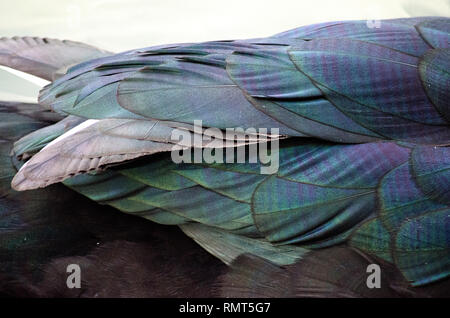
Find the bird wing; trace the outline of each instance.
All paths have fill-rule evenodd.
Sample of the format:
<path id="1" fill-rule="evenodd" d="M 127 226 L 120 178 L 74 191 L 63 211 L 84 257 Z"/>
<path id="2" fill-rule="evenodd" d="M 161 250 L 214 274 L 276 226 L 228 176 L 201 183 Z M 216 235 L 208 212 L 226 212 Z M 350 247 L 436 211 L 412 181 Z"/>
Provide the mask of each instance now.
<path id="1" fill-rule="evenodd" d="M 38 101 L 60 113 L 92 119 L 92 124 L 44 148 L 22 167 L 12 184 L 23 189 L 43 186 L 83 172 L 91 171 L 65 180 L 65 184 L 94 200 L 163 224 L 187 225 L 196 222 L 238 235 L 280 245 L 295 244 L 307 249 L 323 248 L 338 244 L 347 244 L 394 264 L 411 284 L 420 285 L 446 278 L 450 274 L 448 230 L 449 149 L 450 131 L 448 122 L 449 66 L 449 18 L 424 18 L 420 19 L 381 21 L 380 28 L 368 26 L 366 21 L 336 22 L 301 28 L 268 38 L 243 41 L 223 41 L 140 49 L 82 63 L 69 69 L 67 73 L 43 89 Z M 225 164 L 198 163 L 174 164 L 168 153 L 154 154 L 168 149 L 167 137 L 171 128 L 182 128 L 194 124 L 194 120 L 202 120 L 204 126 L 222 129 L 235 127 L 278 128 L 280 134 L 290 138 L 280 142 L 280 168 L 272 175 L 260 175 L 261 163 Z M 209 251 L 217 251 L 217 241 L 200 240 Z M 105 172 L 97 171 L 105 165 L 116 165 Z"/>

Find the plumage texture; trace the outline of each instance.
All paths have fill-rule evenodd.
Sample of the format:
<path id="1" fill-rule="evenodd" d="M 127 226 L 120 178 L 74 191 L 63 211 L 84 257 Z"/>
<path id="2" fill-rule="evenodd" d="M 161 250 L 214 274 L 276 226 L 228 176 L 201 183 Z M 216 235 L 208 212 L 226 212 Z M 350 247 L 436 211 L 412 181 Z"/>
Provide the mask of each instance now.
<path id="1" fill-rule="evenodd" d="M 122 211 L 138 215 L 159 223 L 168 224 L 182 224 L 197 222 L 245 236 L 263 239 L 276 244 L 299 244 L 307 248 L 321 248 L 347 242 L 364 251 L 395 263 L 410 281 L 419 284 L 436 280 L 449 274 L 449 206 L 445 197 L 448 193 L 450 161 L 449 148 L 437 148 L 429 146 L 417 146 L 413 148 L 391 142 L 341 146 L 301 140 L 282 142 L 280 150 L 280 167 L 276 175 L 259 175 L 259 164 L 174 164 L 168 154 L 113 168 L 104 174 L 78 176 L 66 181 L 66 185 L 96 201 L 113 206 Z M 438 186 L 424 182 L 430 180 L 430 172 L 423 173 L 432 163 L 433 179 L 439 180 Z M 368 227 L 367 222 L 382 222 L 376 227 Z M 420 155 L 427 156 L 420 163 Z"/>
<path id="2" fill-rule="evenodd" d="M 281 265 L 310 266 L 306 259 L 317 250 L 334 254 L 336 245 L 349 246 L 389 264 L 411 285 L 420 286 L 447 279 L 450 273 L 450 133 L 448 100 L 450 69 L 449 18 L 428 18 L 381 20 L 381 28 L 369 28 L 366 21 L 334 22 L 298 28 L 269 38 L 234 41 L 223 41 L 144 48 L 80 63 L 40 91 L 39 103 L 60 114 L 91 119 L 47 146 L 45 133 L 16 144 L 19 153 L 34 153 L 41 148 L 19 171 L 11 184 L 18 190 L 31 189 L 62 181 L 69 187 L 93 200 L 162 224 L 178 225 L 203 247 L 226 263 L 230 263 L 240 255 L 249 253 Z M 201 120 L 205 128 L 277 128 L 282 136 L 273 136 L 279 143 L 279 170 L 269 175 L 260 174 L 261 163 L 194 163 L 174 164 L 168 152 L 174 148 L 169 136 L 175 127 L 193 133 L 194 120 Z M 49 128 L 49 140 L 63 131 L 56 128 Z M 365 264 L 349 254 L 357 269 Z M 261 143 L 262 134 L 252 140 Z M 331 273 L 331 286 L 336 283 Z"/>
<path id="3" fill-rule="evenodd" d="M 335 247 L 328 249 L 311 252 L 302 261 L 282 267 L 276 265 L 268 261 L 250 254 L 240 255 L 231 265 L 231 270 L 220 276 L 218 282 L 221 297 L 258 297 L 262 298 L 273 297 L 300 297 L 319 298 L 328 297 L 363 298 L 430 297 L 448 297 L 449 281 L 423 287 L 412 287 L 408 285 L 396 268 L 378 259 L 369 258 L 353 249 L 341 247 Z M 366 284 L 367 276 L 366 270 L 369 265 L 374 263 L 379 264 L 382 272 L 380 288 L 369 289 Z"/>
<path id="4" fill-rule="evenodd" d="M 66 75 L 41 91 L 40 102 L 58 111 L 89 118 L 147 118 L 191 123 L 200 118 L 205 126 L 222 128 L 237 127 L 280 128 L 280 133 L 292 136 L 309 136 L 340 142 L 366 142 L 384 139 L 401 140 L 425 144 L 449 144 L 450 132 L 444 103 L 448 78 L 448 43 L 434 49 L 415 27 L 425 23 L 439 34 L 446 31 L 449 19 L 438 19 L 438 23 L 431 23 L 435 19 L 425 18 L 414 25 L 405 24 L 403 20 L 384 20 L 381 28 L 368 28 L 365 21 L 345 22 L 304 27 L 271 38 L 242 41 L 211 42 L 135 50 L 81 64 L 71 69 Z"/>
<path id="5" fill-rule="evenodd" d="M 255 249 L 255 239 L 238 236 L 193 224 L 183 226 L 183 230 L 201 244 L 203 238 L 216 246 L 227 262 L 232 263 L 229 269 L 197 246 L 175 228 L 154 224 L 129 215 L 116 213 L 113 209 L 98 205 L 59 185 L 21 193 L 15 192 L 8 187 L 15 170 L 8 154 L 13 142 L 23 134 L 60 119 L 47 111 L 38 109 L 38 105 L 1 103 L 0 110 L 3 119 L 8 113 L 8 121 L 0 123 L 0 134 L 2 138 L 0 145 L 2 176 L 0 183 L 0 296 L 29 297 L 226 297 L 337 297 L 369 297 L 428 296 L 439 295 L 433 290 L 412 290 L 402 278 L 391 273 L 391 268 L 383 266 L 383 272 L 390 276 L 383 275 L 382 290 L 370 290 L 364 287 L 361 275 L 368 261 L 355 253 L 341 248 L 337 254 L 324 249 L 322 258 L 312 255 L 303 260 L 301 256 L 308 250 L 294 246 L 286 246 L 281 249 L 266 242 Z M 65 286 L 68 263 L 81 265 L 83 279 L 81 289 L 69 289 Z M 283 264 L 291 264 L 285 269 L 241 251 L 249 248 L 255 253 Z M 318 265 L 326 266 L 326 270 L 316 271 Z M 326 274 L 326 278 L 314 278 L 321 273 Z M 339 275 L 346 275 L 334 284 Z M 355 292 L 354 281 L 359 288 Z M 349 265 L 356 269 L 350 272 Z M 334 261 L 330 264 L 330 253 Z M 248 256 L 250 261 L 242 263 Z M 311 266 L 311 258 L 315 263 Z"/>
<path id="6" fill-rule="evenodd" d="M 70 66 L 74 65 L 89 59 L 93 59 L 111 55 L 112 53 L 79 42 L 71 41 L 62 41 L 55 39 L 32 37 L 15 37 L 11 38 L 0 38 L 0 64 L 40 77 L 47 80 L 51 81 L 64 74 Z"/>
<path id="7" fill-rule="evenodd" d="M 17 193 L 9 187 L 16 170 L 9 155 L 13 142 L 23 135 L 50 124 L 59 118 L 35 104 L 0 103 L 0 117 L 6 121 L 0 121 L 0 297 L 186 297 L 208 297 L 217 296 L 219 291 L 214 287 L 217 276 L 226 270 L 225 265 L 198 246 L 176 228 L 159 225 L 122 213 L 106 206 L 101 206 L 61 185 L 53 185 L 44 189 Z M 82 276 L 81 289 L 69 289 L 66 285 L 68 264 L 80 264 Z"/>
<path id="8" fill-rule="evenodd" d="M 17 156 L 43 149 L 33 157 L 32 161 L 26 163 L 14 179 L 14 187 L 25 189 L 43 187 L 82 173 L 99 170 L 109 165 L 161 152 L 174 151 L 191 148 L 191 140 L 199 139 L 198 148 L 213 148 L 216 140 L 222 144 L 222 148 L 242 146 L 257 143 L 262 138 L 269 140 L 279 139 L 280 136 L 263 137 L 256 134 L 245 139 L 227 140 L 226 136 L 216 138 L 212 135 L 203 136 L 203 130 L 195 132 L 195 127 L 191 125 L 153 120 L 123 119 L 111 119 L 85 121 L 77 126 L 80 121 L 78 117 L 71 115 L 56 124 L 26 136 L 15 143 L 14 151 Z M 172 138 L 172 134 L 182 128 L 185 133 L 181 141 Z M 64 138 L 54 138 L 63 134 L 69 128 L 76 128 L 70 131 L 71 135 Z"/>

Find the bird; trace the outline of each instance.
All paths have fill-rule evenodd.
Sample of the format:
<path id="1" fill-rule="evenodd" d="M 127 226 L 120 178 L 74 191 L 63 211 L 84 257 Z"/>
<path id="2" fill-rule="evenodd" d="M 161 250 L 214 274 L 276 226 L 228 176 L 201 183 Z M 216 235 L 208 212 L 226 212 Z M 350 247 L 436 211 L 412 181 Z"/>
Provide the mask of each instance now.
<path id="1" fill-rule="evenodd" d="M 211 285 L 216 296 L 265 297 L 353 297 L 448 296 L 450 267 L 450 19 L 442 16 L 382 20 L 374 25 L 365 20 L 328 22 L 301 27 L 265 38 L 173 44 L 136 49 L 116 54 L 77 42 L 33 37 L 1 38 L 0 43 L 0 64 L 52 81 L 39 92 L 38 105 L 27 106 L 3 103 L 6 115 L 36 112 L 41 118 L 45 113 L 47 124 L 28 127 L 8 142 L 12 149 L 8 154 L 17 173 L 9 181 L 16 197 L 64 184 L 68 197 L 62 197 L 62 204 L 76 208 L 75 192 L 97 203 L 88 209 L 113 209 L 161 224 L 163 232 L 175 226 L 220 262 L 208 264 L 215 269 Z M 382 269 L 381 288 L 368 288 L 368 268 L 374 264 Z M 46 202 L 56 200 L 49 192 L 44 198 Z M 123 233 L 132 233 L 134 224 L 129 224 Z M 184 154 L 181 163 L 173 159 L 176 154 Z M 82 220 L 75 220 L 76 228 L 82 227 Z M 174 139 L 174 135 L 184 136 L 183 141 Z"/>

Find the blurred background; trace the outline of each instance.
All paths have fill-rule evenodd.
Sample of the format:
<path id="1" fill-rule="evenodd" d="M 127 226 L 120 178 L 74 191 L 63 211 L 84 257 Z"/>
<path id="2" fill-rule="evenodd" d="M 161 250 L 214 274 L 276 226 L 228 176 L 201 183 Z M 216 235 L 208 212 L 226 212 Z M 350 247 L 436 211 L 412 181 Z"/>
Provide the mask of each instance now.
<path id="1" fill-rule="evenodd" d="M 23 0 L 8 1 L 4 0 L 0 2 L 0 36 L 38 36 L 81 41 L 115 52 L 146 46 L 168 43 L 262 37 L 274 34 L 303 25 L 336 20 L 371 20 L 417 16 L 450 16 L 450 0 L 278 0 L 274 1 L 256 0 L 80 0 L 47 0 L 43 1 Z M 36 101 L 38 91 L 45 81 L 1 67 L 0 72 L 0 100 Z"/>

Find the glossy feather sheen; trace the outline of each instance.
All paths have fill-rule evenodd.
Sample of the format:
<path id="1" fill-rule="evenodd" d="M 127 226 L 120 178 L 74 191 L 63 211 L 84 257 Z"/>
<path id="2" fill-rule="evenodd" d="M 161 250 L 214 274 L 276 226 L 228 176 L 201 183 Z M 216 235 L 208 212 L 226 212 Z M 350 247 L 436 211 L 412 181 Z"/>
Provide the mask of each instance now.
<path id="1" fill-rule="evenodd" d="M 67 75 L 47 87 L 40 96 L 40 101 L 58 111 L 90 118 L 147 118 L 178 121 L 188 123 L 201 119 L 205 125 L 222 128 L 235 127 L 278 127 L 281 133 L 292 136 L 310 136 L 340 142 L 368 142 L 382 139 L 403 140 L 425 144 L 450 144 L 448 110 L 445 102 L 448 89 L 448 46 L 443 39 L 448 32 L 448 19 L 423 18 L 412 20 L 383 20 L 380 28 L 370 28 L 365 21 L 338 22 L 304 27 L 265 39 L 195 44 L 181 44 L 168 47 L 149 48 L 131 51 L 85 63 L 70 70 Z M 434 47 L 430 43 L 435 37 L 437 42 Z"/>
<path id="2" fill-rule="evenodd" d="M 365 21 L 335 22 L 303 27 L 264 39 L 183 44 L 135 50 L 82 63 L 70 69 L 67 74 L 43 89 L 39 102 L 58 112 L 101 121 L 36 154 L 16 176 L 14 186 L 28 189 L 67 179 L 65 184 L 91 199 L 163 224 L 180 225 L 207 250 L 228 263 L 240 253 L 252 253 L 281 265 L 283 258 L 282 248 L 295 244 L 294 260 L 302 259 L 304 251 L 345 244 L 393 264 L 412 285 L 421 285 L 447 278 L 450 273 L 449 207 L 450 171 L 449 79 L 449 18 L 429 18 L 382 20 L 380 28 L 370 28 Z M 167 138 L 173 129 L 190 127 L 194 120 L 202 120 L 204 126 L 224 129 L 233 127 L 278 128 L 288 139 L 280 142 L 280 168 L 273 175 L 260 175 L 260 163 L 209 164 L 203 163 L 174 164 L 167 152 L 172 145 Z M 107 172 L 98 171 L 113 164 Z"/>
<path id="3" fill-rule="evenodd" d="M 172 164 L 169 156 L 160 156 L 131 164 L 132 169 L 125 166 L 112 169 L 107 181 L 114 188 L 104 187 L 103 175 L 93 176 L 86 186 L 81 175 L 65 183 L 85 195 L 104 204 L 110 204 L 124 211 L 167 224 L 185 224 L 189 222 L 197 222 L 249 237 L 262 238 L 277 244 L 298 244 L 310 248 L 324 247 L 348 241 L 352 245 L 364 251 L 395 263 L 410 281 L 420 285 L 449 275 L 448 206 L 443 195 L 438 193 L 449 189 L 447 172 L 450 168 L 450 156 L 442 154 L 448 149 L 421 146 L 412 149 L 395 143 L 375 143 L 342 146 L 300 141 L 284 142 L 280 150 L 280 168 L 277 174 L 266 176 L 260 175 L 255 167 L 260 164 Z M 427 230 L 441 234 L 423 236 L 415 233 L 422 219 L 429 223 Z M 429 169 L 435 174 L 440 186 L 428 189 L 427 179 L 419 176 L 428 174 Z M 125 176 L 137 184 L 135 188 L 125 186 L 129 181 L 115 181 Z M 153 219 L 154 210 L 167 216 L 163 219 Z M 156 182 L 151 167 L 159 167 Z M 416 159 L 420 154 L 426 154 L 426 160 Z M 429 245 L 440 247 L 430 250 Z"/>

